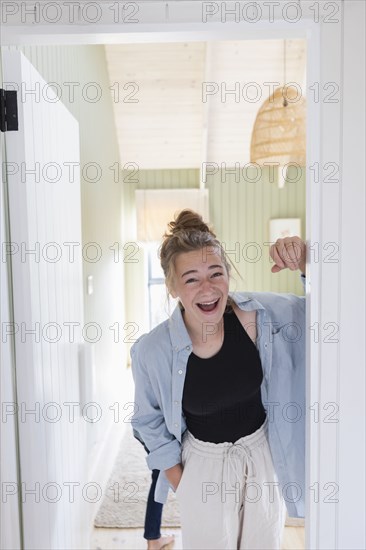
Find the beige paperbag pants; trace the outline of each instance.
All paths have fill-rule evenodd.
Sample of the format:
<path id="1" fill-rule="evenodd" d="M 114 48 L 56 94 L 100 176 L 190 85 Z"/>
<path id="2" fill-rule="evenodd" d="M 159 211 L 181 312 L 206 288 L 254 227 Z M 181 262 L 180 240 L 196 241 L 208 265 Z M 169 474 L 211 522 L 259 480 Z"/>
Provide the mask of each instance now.
<path id="1" fill-rule="evenodd" d="M 183 546 L 183 550 L 225 550 L 249 549 L 254 550 L 280 550 L 286 514 L 286 508 L 274 468 L 267 437 L 268 429 L 268 417 L 262 426 L 252 434 L 242 437 L 234 443 L 226 442 L 217 444 L 198 440 L 188 430 L 183 434 L 182 445 L 182 455 L 183 473 L 176 492 L 180 510 Z"/>

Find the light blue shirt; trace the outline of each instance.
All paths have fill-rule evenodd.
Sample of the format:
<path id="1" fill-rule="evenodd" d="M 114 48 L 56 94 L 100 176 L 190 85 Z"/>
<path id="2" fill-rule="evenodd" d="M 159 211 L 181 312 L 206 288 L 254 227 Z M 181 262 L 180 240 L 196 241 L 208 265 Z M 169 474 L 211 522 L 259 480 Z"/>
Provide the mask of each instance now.
<path id="1" fill-rule="evenodd" d="M 256 344 L 262 364 L 263 376 L 261 387 L 261 396 L 268 420 L 268 438 L 274 466 L 290 517 L 304 517 L 305 507 L 305 351 L 305 297 L 287 293 L 259 292 L 236 292 L 229 294 L 240 309 L 247 311 L 257 310 L 257 337 Z M 177 306 L 169 319 L 161 323 L 150 332 L 139 337 L 131 348 L 132 372 L 135 384 L 135 411 L 132 418 L 134 433 L 142 439 L 150 452 L 146 458 L 149 468 L 160 470 L 155 492 L 156 502 L 165 503 L 171 486 L 163 471 L 181 462 L 181 449 L 182 435 L 187 427 L 182 408 L 182 397 L 188 357 L 192 351 L 192 342 L 185 326 L 180 308 Z M 305 287 L 305 276 L 301 274 L 301 279 Z M 269 493 L 262 496 L 269 498 Z"/>

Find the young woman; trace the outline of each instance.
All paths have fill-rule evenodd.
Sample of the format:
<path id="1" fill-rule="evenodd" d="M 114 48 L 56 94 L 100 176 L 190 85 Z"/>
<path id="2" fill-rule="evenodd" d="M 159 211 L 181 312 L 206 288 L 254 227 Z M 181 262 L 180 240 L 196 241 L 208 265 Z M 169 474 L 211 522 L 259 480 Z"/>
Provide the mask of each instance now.
<path id="1" fill-rule="evenodd" d="M 305 368 L 305 298 L 292 294 L 229 292 L 230 263 L 219 241 L 199 215 L 184 209 L 170 225 L 161 247 L 160 257 L 169 293 L 180 300 L 171 317 L 137 340 L 131 350 L 132 368 L 135 384 L 135 403 L 134 426 L 150 451 L 146 461 L 150 469 L 159 469 L 160 473 L 155 492 L 155 500 L 164 504 L 170 487 L 175 491 L 180 507 L 183 549 L 280 549 L 286 509 L 292 517 L 304 516 Z M 304 282 L 306 245 L 298 236 L 278 240 L 269 250 L 275 263 L 272 273 L 287 268 L 300 270 Z"/>

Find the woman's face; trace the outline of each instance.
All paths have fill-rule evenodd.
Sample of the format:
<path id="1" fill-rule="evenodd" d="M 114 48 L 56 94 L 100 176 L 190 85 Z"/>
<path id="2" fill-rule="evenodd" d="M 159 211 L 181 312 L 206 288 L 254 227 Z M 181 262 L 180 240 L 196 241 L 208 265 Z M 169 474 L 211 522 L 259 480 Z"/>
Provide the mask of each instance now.
<path id="1" fill-rule="evenodd" d="M 197 330 L 202 330 L 202 323 L 220 323 L 227 303 L 229 288 L 229 277 L 220 255 L 213 246 L 179 254 L 175 261 L 175 274 L 170 294 L 175 298 L 179 298 L 185 310 L 184 317 L 187 324 Z"/>

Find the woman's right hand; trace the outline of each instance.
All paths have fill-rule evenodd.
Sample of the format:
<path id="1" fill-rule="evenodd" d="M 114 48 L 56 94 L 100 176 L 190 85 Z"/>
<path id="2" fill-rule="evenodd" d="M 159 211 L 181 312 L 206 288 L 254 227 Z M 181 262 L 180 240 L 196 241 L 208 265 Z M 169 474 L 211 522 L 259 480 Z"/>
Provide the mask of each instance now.
<path id="1" fill-rule="evenodd" d="M 173 487 L 174 493 L 178 487 L 183 471 L 183 467 L 181 463 L 180 463 L 170 468 L 165 470 L 165 474 L 170 484 Z"/>
<path id="2" fill-rule="evenodd" d="M 280 238 L 270 247 L 270 255 L 275 264 L 270 270 L 275 273 L 287 268 L 293 271 L 299 269 L 305 276 L 306 264 L 306 242 L 297 236 Z"/>

